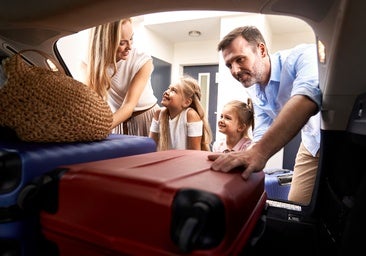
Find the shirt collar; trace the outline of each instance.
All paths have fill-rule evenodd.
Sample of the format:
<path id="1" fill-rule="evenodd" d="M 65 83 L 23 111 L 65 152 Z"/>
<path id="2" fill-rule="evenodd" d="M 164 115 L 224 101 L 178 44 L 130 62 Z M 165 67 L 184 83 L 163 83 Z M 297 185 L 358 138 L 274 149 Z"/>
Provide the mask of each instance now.
<path id="1" fill-rule="evenodd" d="M 269 85 L 272 81 L 275 82 L 280 82 L 280 78 L 282 65 L 280 53 L 278 52 L 270 56 L 271 69 L 271 73 L 270 78 L 268 83 Z"/>

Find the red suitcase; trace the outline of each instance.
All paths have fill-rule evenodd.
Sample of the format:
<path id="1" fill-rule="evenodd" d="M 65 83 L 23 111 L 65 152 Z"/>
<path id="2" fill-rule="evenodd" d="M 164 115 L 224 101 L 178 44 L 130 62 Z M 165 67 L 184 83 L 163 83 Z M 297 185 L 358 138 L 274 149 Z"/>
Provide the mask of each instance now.
<path id="1" fill-rule="evenodd" d="M 42 211 L 40 218 L 43 233 L 46 239 L 56 244 L 59 255 L 216 255 L 237 255 L 242 251 L 262 213 L 266 200 L 263 172 L 254 173 L 246 182 L 241 177 L 240 170 L 229 173 L 210 171 L 211 162 L 207 160 L 207 156 L 211 152 L 187 150 L 172 150 L 66 166 L 62 167 L 57 184 L 58 192 L 53 201 L 58 203 L 53 212 Z"/>

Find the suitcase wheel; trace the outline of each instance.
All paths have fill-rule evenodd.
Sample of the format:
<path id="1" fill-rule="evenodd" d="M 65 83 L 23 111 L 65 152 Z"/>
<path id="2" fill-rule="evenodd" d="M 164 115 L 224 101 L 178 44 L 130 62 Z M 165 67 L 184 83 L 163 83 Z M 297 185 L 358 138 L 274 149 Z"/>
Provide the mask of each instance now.
<path id="1" fill-rule="evenodd" d="M 173 241 L 179 248 L 183 252 L 189 252 L 195 250 L 210 249 L 220 244 L 224 237 L 225 233 L 225 225 L 226 223 L 224 206 L 220 198 L 213 194 L 205 191 L 190 189 L 181 189 L 176 195 L 172 205 L 171 237 Z"/>

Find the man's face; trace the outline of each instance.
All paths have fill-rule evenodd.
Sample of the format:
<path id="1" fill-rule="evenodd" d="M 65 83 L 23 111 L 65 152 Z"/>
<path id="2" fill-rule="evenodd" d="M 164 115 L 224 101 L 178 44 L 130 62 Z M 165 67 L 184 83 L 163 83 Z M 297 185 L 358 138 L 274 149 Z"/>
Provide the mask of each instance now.
<path id="1" fill-rule="evenodd" d="M 247 42 L 242 36 L 237 36 L 228 47 L 222 50 L 223 57 L 226 65 L 230 70 L 233 77 L 239 81 L 243 86 L 247 88 L 257 83 L 261 84 L 265 84 L 267 81 L 269 76 L 266 72 L 265 66 L 265 62 L 267 54 L 265 52 L 264 44 L 259 45 L 254 47 Z"/>

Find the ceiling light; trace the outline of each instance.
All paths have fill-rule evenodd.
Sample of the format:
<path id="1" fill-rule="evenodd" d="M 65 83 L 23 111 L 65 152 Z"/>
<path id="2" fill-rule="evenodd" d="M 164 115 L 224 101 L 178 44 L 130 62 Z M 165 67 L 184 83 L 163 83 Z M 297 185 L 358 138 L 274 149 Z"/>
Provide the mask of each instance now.
<path id="1" fill-rule="evenodd" d="M 192 30 L 188 32 L 188 35 L 192 37 L 199 37 L 201 34 L 201 32 L 196 30 Z"/>

